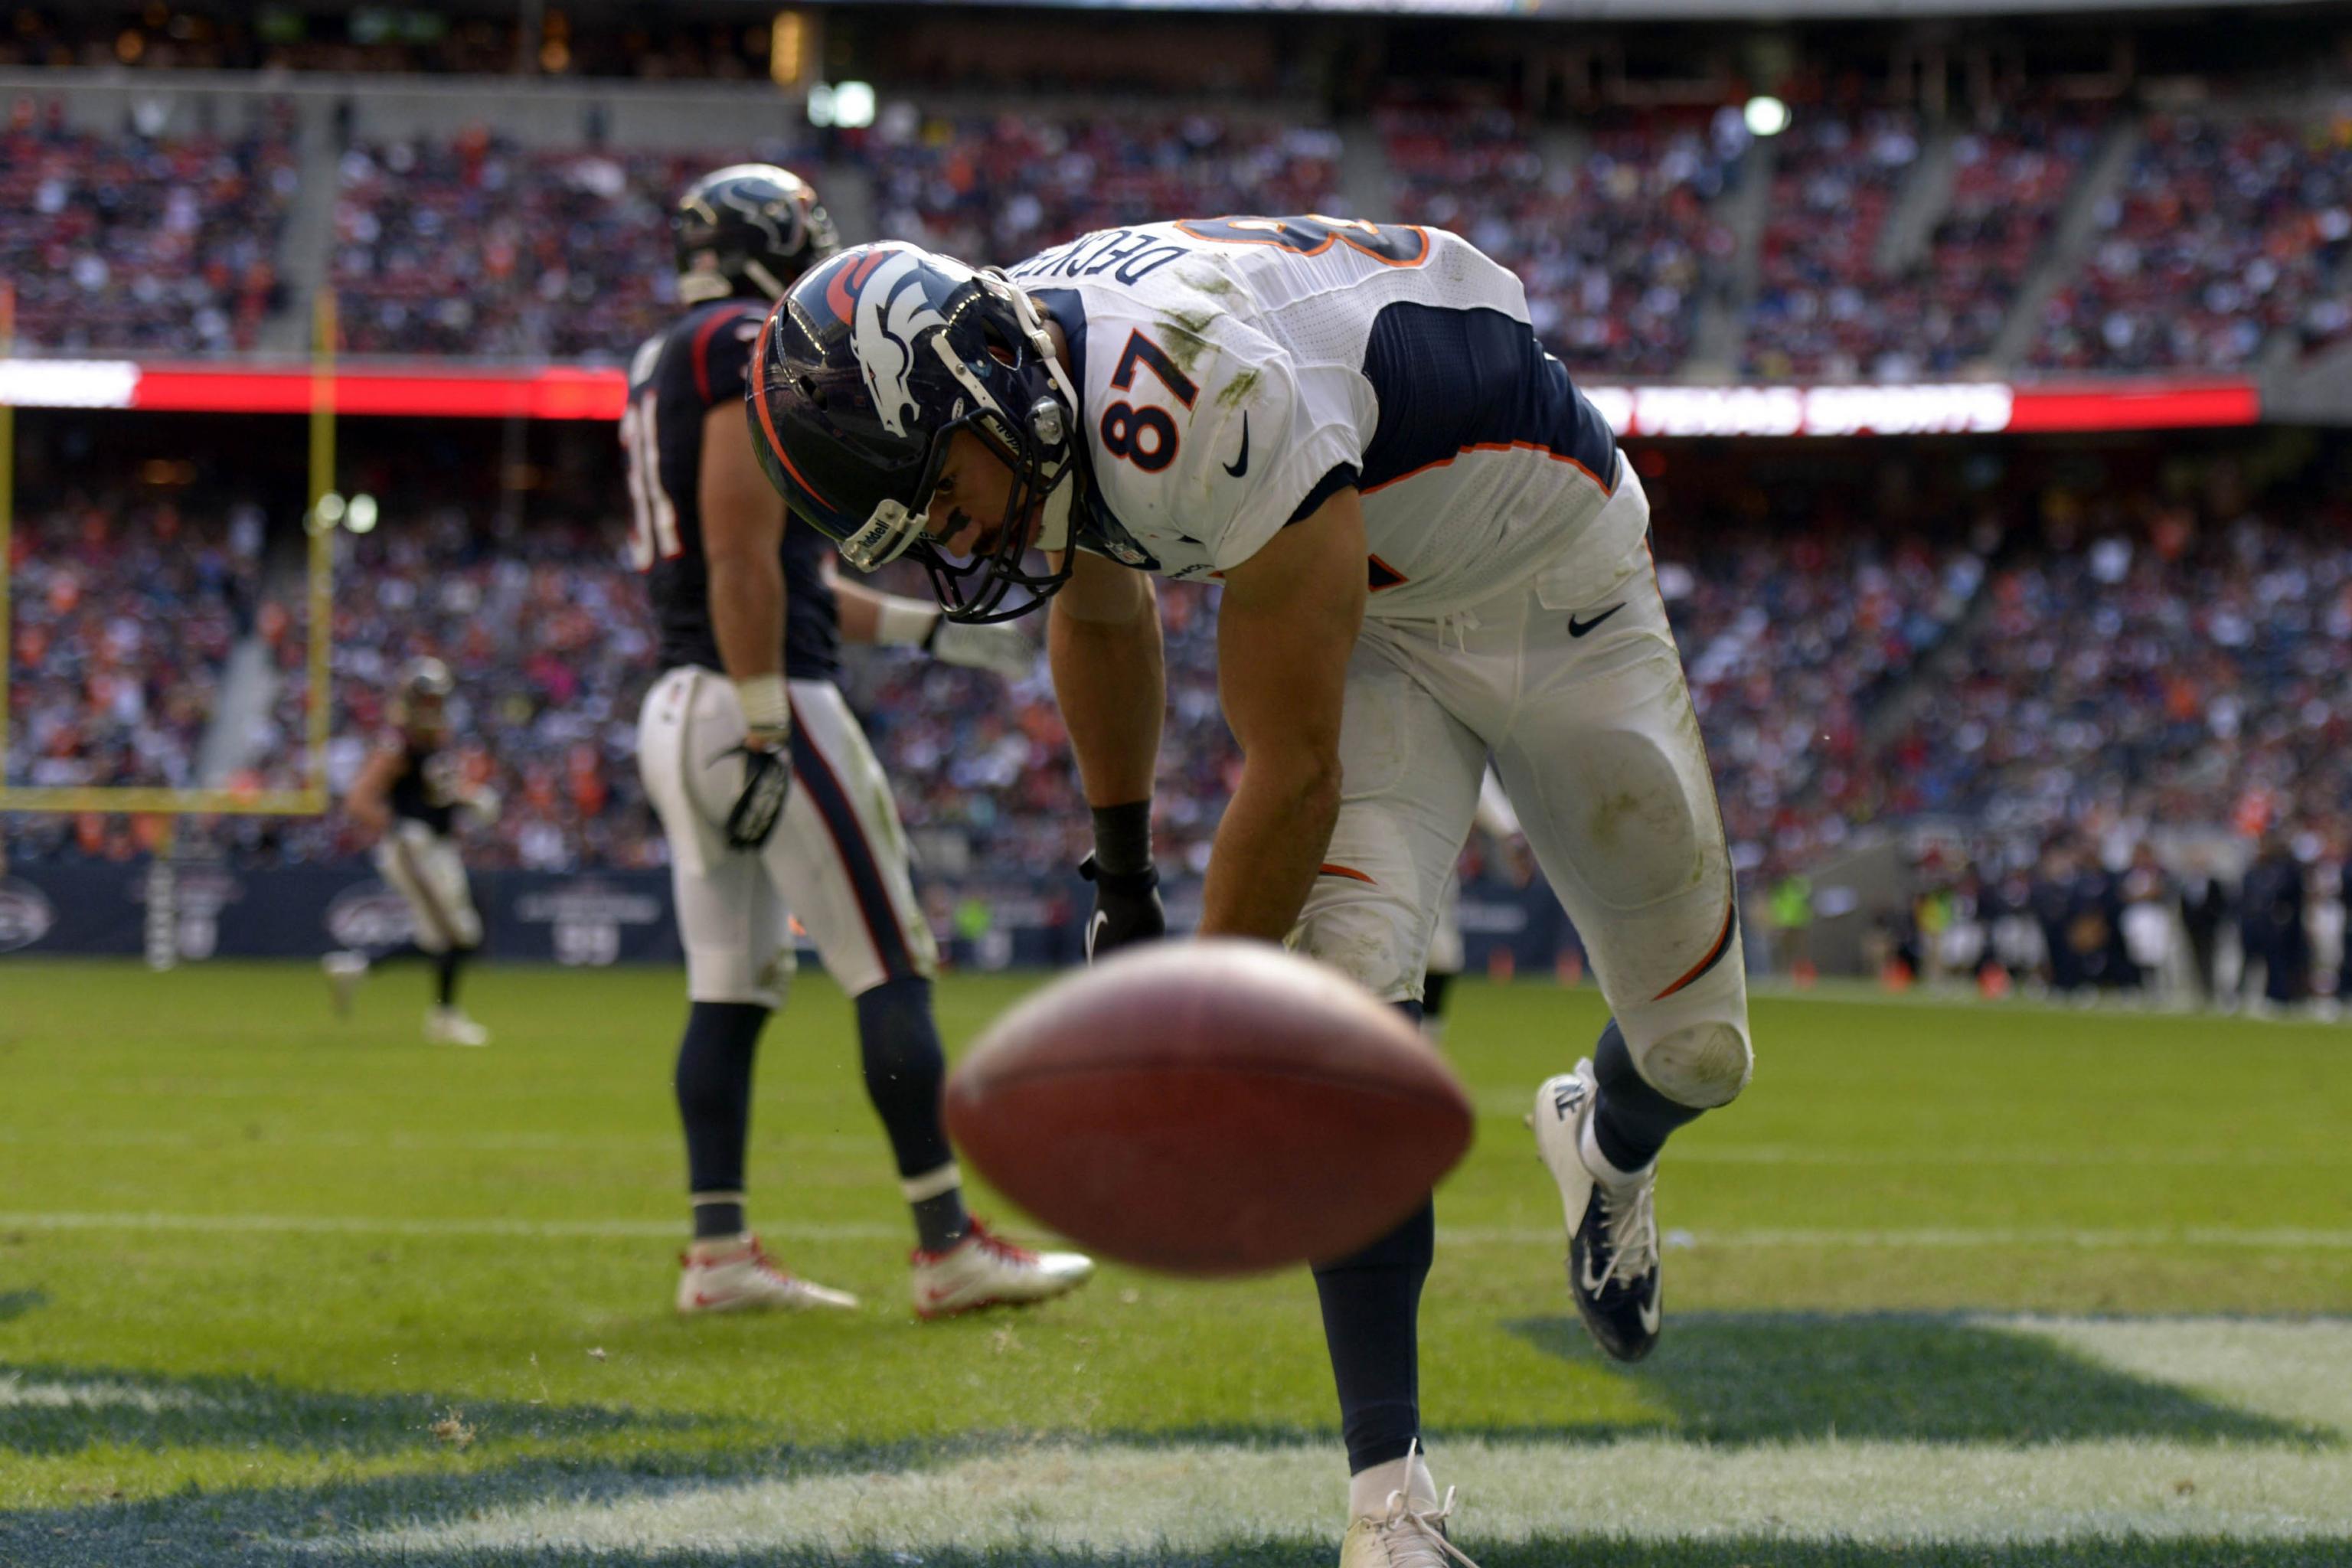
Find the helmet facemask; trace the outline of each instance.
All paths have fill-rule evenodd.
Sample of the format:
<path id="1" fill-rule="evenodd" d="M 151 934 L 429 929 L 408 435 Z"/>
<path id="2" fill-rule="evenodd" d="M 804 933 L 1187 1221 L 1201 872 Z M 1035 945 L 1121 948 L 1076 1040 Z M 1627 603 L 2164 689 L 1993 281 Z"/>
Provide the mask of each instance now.
<path id="1" fill-rule="evenodd" d="M 841 543 L 842 552 L 852 565 L 869 572 L 903 553 L 923 564 L 947 618 L 971 625 L 1007 621 L 1032 612 L 1061 587 L 1071 573 L 1071 519 L 1085 447 L 1074 430 L 1076 397 L 1032 302 L 996 272 L 976 277 L 985 293 L 1009 307 L 1019 337 L 1013 342 L 996 321 L 982 320 L 996 364 L 992 388 L 952 351 L 943 328 L 926 340 L 971 401 L 958 400 L 961 412 L 934 430 L 920 479 L 908 501 L 884 500 L 865 527 Z M 928 531 L 928 507 L 958 430 L 969 430 L 1013 476 L 1003 512 L 995 521 L 993 544 L 967 559 L 950 555 Z M 1062 554 L 1061 565 L 1034 571 L 1027 564 L 1030 512 L 1043 507 L 1042 525 L 1033 547 Z M 1027 404 L 1017 415 L 1003 407 L 1006 390 Z M 1008 607 L 1005 602 L 1017 588 L 1022 595 Z"/>

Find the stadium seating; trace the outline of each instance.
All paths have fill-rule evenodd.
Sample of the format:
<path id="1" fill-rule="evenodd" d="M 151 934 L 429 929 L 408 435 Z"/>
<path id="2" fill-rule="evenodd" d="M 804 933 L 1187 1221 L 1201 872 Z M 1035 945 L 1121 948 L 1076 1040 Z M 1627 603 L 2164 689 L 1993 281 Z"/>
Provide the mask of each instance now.
<path id="1" fill-rule="evenodd" d="M 931 120 L 904 138 L 873 137 L 866 142 L 883 237 L 908 239 L 976 263 L 1006 264 L 1094 228 L 1186 216 L 1336 210 L 1339 137 L 1323 127 L 1213 115 L 1056 116 L 1026 113 Z"/>
<path id="2" fill-rule="evenodd" d="M 1501 109 L 1391 109 L 1379 119 L 1393 186 L 1391 215 L 1456 230 L 1520 274 L 1537 331 L 1572 371 L 1609 375 L 1671 375 L 1688 356 L 1701 306 L 1719 280 L 1735 244 L 1729 230 L 1712 215 L 1711 204 L 1738 176 L 1745 133 L 1728 134 L 1705 121 L 1639 121 L 1591 132 L 1576 163 L 1549 165 L 1517 117 Z"/>
<path id="3" fill-rule="evenodd" d="M 2031 358 L 2036 368 L 2069 371 L 2213 370 L 2244 367 L 2282 333 L 2314 347 L 2352 331 L 2341 267 L 2352 237 L 2352 121 L 2339 116 L 2308 120 L 2230 117 L 2220 111 L 2211 116 L 2160 115 L 2151 119 L 2122 191 L 2100 214 L 2100 237 L 2084 270 L 2051 300 Z"/>
<path id="4" fill-rule="evenodd" d="M 1748 327 L 1743 363 L 1748 374 L 1772 379 L 1855 380 L 1873 375 L 1878 353 L 1893 341 L 1896 323 L 1908 324 L 1916 302 L 1905 290 L 1885 289 L 1876 277 L 1873 257 L 1884 225 L 1920 153 L 1922 126 L 1915 111 L 1874 108 L 1856 111 L 1803 111 L 1778 142 L 1769 208 L 1760 243 L 1759 290 Z"/>
<path id="5" fill-rule="evenodd" d="M 508 358 L 619 361 L 669 320 L 675 310 L 667 217 L 671 201 L 693 177 L 751 151 L 721 155 L 525 149 L 478 130 L 446 142 L 421 140 L 353 146 L 341 161 L 333 274 L 346 349 L 361 353 L 469 354 Z M 797 149 L 769 146 L 757 155 L 794 161 Z"/>
<path id="6" fill-rule="evenodd" d="M 257 536 L 220 512 L 184 511 L 172 502 L 133 503 L 116 494 L 63 497 L 16 520 L 18 560 L 11 579 L 8 662 L 11 703 L 5 777 L 34 786 L 189 786 L 194 784 L 197 745 L 212 716 L 224 660 L 254 610 Z"/>
<path id="7" fill-rule="evenodd" d="M 15 289 L 18 342 L 49 351 L 145 350 L 190 355 L 251 349 L 261 320 L 281 295 L 276 248 L 293 203 L 297 182 L 290 119 L 283 110 L 269 113 L 263 127 L 239 138 L 108 136 L 70 130 L 27 101 L 20 102 L 0 138 L 0 273 Z"/>

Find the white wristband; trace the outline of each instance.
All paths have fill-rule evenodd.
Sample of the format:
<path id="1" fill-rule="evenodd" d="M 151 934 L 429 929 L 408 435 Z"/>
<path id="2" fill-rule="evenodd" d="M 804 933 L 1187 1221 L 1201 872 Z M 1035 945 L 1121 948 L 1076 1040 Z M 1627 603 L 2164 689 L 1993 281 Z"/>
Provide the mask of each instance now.
<path id="1" fill-rule="evenodd" d="M 788 729 L 790 725 L 790 707 L 784 678 L 778 675 L 764 675 L 733 682 L 747 729 L 753 731 L 773 731 Z"/>
<path id="2" fill-rule="evenodd" d="M 876 642 L 880 645 L 916 646 L 922 644 L 930 634 L 940 615 L 938 605 L 898 595 L 881 595 L 877 596 Z"/>

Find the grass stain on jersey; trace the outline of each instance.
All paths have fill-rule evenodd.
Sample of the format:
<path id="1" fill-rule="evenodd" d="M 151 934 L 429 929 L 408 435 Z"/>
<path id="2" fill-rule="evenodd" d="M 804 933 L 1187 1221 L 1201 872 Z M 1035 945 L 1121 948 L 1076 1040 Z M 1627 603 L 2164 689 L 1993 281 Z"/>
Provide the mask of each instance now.
<path id="1" fill-rule="evenodd" d="M 1217 314 L 1213 311 L 1184 312 L 1172 310 L 1165 313 L 1157 324 L 1165 340 L 1164 345 L 1171 359 L 1186 373 L 1192 373 L 1212 346 L 1203 334 Z"/>
<path id="2" fill-rule="evenodd" d="M 1263 373 L 1254 368 L 1238 373 L 1217 393 L 1215 400 L 1219 405 L 1229 410 L 1238 407 L 1255 393 L 1263 378 Z"/>

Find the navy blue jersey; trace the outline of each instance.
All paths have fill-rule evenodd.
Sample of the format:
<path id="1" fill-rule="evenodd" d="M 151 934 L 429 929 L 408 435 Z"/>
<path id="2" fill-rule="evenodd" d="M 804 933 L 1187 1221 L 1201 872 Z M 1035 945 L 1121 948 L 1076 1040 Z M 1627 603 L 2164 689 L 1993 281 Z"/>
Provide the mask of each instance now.
<path id="1" fill-rule="evenodd" d="M 632 562 L 648 575 L 665 668 L 691 665 L 723 670 L 709 610 L 708 569 L 698 510 L 699 458 L 706 415 L 723 406 L 729 417 L 743 417 L 747 373 L 766 311 L 760 302 L 731 298 L 698 307 L 639 348 L 632 362 L 627 403 L 621 423 L 633 513 Z M 833 545 L 822 534 L 788 517 L 781 552 L 787 594 L 784 667 L 791 679 L 831 679 L 838 668 L 838 621 L 835 595 L 823 572 Z"/>
<path id="2" fill-rule="evenodd" d="M 403 754 L 402 769 L 392 778 L 387 794 L 389 809 L 396 819 L 418 821 L 440 836 L 450 833 L 457 802 L 438 746 L 404 734 L 400 739 Z"/>

